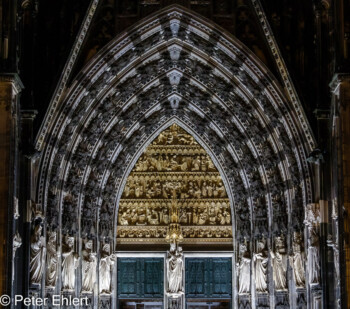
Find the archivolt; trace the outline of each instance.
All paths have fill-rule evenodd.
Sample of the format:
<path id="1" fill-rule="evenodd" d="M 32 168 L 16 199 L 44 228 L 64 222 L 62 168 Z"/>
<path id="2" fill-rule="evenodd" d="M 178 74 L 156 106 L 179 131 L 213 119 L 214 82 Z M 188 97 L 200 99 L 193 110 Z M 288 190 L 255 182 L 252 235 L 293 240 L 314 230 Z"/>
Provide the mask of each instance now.
<path id="1" fill-rule="evenodd" d="M 223 176 L 227 191 L 232 198 L 236 239 L 244 238 L 267 237 L 291 229 L 301 229 L 304 213 L 304 206 L 312 200 L 310 174 L 305 154 L 311 150 L 307 141 L 313 138 L 302 128 L 300 119 L 280 89 L 276 80 L 251 52 L 239 42 L 207 22 L 177 7 L 171 7 L 137 25 L 108 44 L 80 73 L 67 91 L 57 111 L 50 111 L 53 121 L 43 125 L 49 128 L 42 154 L 37 200 L 44 205 L 49 229 L 61 228 L 65 234 L 77 232 L 83 237 L 103 237 L 112 240 L 115 234 L 118 203 L 127 176 L 139 156 L 155 135 L 174 121 L 192 133 L 212 157 Z"/>

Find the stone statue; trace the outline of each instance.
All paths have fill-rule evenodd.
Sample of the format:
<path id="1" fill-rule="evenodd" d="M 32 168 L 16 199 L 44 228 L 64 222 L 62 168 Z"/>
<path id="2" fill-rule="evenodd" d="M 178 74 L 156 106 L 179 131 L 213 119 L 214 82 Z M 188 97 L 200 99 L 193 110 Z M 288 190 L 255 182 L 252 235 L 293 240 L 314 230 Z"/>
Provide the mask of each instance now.
<path id="1" fill-rule="evenodd" d="M 317 284 L 319 283 L 320 275 L 320 266 L 319 262 L 320 258 L 319 249 L 319 238 L 318 236 L 315 228 L 313 228 L 309 230 L 310 236 L 309 234 L 308 247 L 308 263 L 309 279 L 309 283 L 312 284 Z"/>
<path id="2" fill-rule="evenodd" d="M 250 292 L 250 277 L 251 259 L 249 256 L 249 252 L 248 252 L 246 243 L 242 243 L 240 246 L 240 262 L 241 263 L 237 264 L 238 277 L 239 291 L 238 289 L 239 294 L 245 294 Z"/>
<path id="3" fill-rule="evenodd" d="M 34 231 L 31 238 L 30 261 L 30 280 L 32 284 L 41 284 L 41 282 L 45 265 L 45 257 L 46 251 L 45 240 L 42 235 L 42 226 L 39 224 L 35 226 Z"/>
<path id="4" fill-rule="evenodd" d="M 183 265 L 183 259 L 182 248 L 180 247 L 179 246 L 177 250 L 175 244 L 171 244 L 170 250 L 168 253 L 168 257 L 166 262 L 167 266 L 167 279 L 168 283 L 167 292 L 170 293 L 182 293 Z"/>
<path id="5" fill-rule="evenodd" d="M 304 259 L 304 255 L 302 251 L 302 239 L 300 233 L 296 232 L 294 232 L 293 239 L 293 254 L 290 258 L 290 263 L 293 269 L 293 272 L 295 284 L 297 288 L 303 288 L 305 285 L 305 278 Z"/>
<path id="6" fill-rule="evenodd" d="M 66 242 L 62 248 L 62 286 L 63 290 L 74 290 L 75 284 L 75 270 L 78 266 L 79 258 L 78 254 L 74 251 L 74 237 L 67 237 Z"/>
<path id="7" fill-rule="evenodd" d="M 254 254 L 253 259 L 255 263 L 255 279 L 256 291 L 260 293 L 266 293 L 267 291 L 267 272 L 268 256 L 266 255 L 265 248 L 265 244 L 263 240 L 259 240 L 257 244 L 257 253 Z"/>
<path id="8" fill-rule="evenodd" d="M 17 232 L 13 237 L 13 258 L 15 258 L 15 254 L 18 248 L 20 248 L 22 244 L 22 240 L 20 235 L 17 230 Z"/>
<path id="9" fill-rule="evenodd" d="M 56 286 L 58 267 L 58 261 L 59 255 L 56 249 L 56 245 L 57 235 L 55 231 L 51 231 L 53 232 L 48 232 L 47 252 L 46 259 L 46 287 L 50 288 L 54 288 Z"/>
<path id="10" fill-rule="evenodd" d="M 271 251 L 272 264 L 273 268 L 273 281 L 274 279 L 275 289 L 278 291 L 282 291 L 287 289 L 286 270 L 286 258 L 285 249 L 284 238 L 279 236 L 275 238 L 275 252 Z"/>
<path id="11" fill-rule="evenodd" d="M 100 263 L 99 268 L 99 290 L 100 294 L 110 294 L 111 292 L 111 271 L 116 259 L 116 258 L 115 254 L 110 254 L 110 244 L 104 244 L 102 250 Z"/>
<path id="12" fill-rule="evenodd" d="M 96 253 L 92 252 L 93 243 L 92 240 L 88 240 L 85 244 L 85 248 L 82 252 L 83 259 L 82 264 L 82 292 L 86 292 L 91 293 L 93 292 L 94 285 L 96 281 L 96 274 L 97 258 Z"/>

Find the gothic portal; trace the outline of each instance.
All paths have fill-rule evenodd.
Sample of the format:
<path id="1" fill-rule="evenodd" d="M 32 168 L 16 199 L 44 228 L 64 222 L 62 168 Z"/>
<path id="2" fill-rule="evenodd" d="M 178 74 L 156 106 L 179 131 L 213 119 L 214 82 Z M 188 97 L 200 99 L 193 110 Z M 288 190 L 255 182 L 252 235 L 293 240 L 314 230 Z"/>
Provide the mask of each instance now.
<path id="1" fill-rule="evenodd" d="M 258 1 L 250 2 L 259 19 L 262 34 L 266 36 L 274 67 L 273 73 L 266 59 L 254 47 L 250 49 L 235 37 L 211 21 L 179 5 L 167 6 L 115 36 L 101 50 L 89 50 L 86 64 L 79 71 L 76 62 L 96 8 L 96 0 L 92 2 L 43 120 L 35 142 L 36 153 L 28 155 L 30 196 L 25 205 L 26 235 L 16 232 L 13 236 L 11 295 L 16 291 L 16 250 L 24 243 L 27 262 L 22 270 L 26 279 L 20 289 L 35 299 L 46 297 L 50 302 L 43 308 L 53 308 L 54 296 L 83 297 L 89 300 L 79 308 L 215 309 L 224 308 L 250 309 L 267 308 L 325 308 L 325 247 L 332 247 L 332 261 L 328 263 L 334 271 L 335 293 L 340 297 L 339 238 L 326 239 L 322 231 L 330 213 L 335 223 L 333 233 L 338 236 L 338 203 L 329 206 L 317 189 L 323 176 L 319 167 L 323 159 L 316 147 L 317 143 L 283 59 Z M 13 201 L 13 227 L 17 232 L 19 222 L 18 200 Z M 59 308 L 74 308 L 61 304 Z"/>

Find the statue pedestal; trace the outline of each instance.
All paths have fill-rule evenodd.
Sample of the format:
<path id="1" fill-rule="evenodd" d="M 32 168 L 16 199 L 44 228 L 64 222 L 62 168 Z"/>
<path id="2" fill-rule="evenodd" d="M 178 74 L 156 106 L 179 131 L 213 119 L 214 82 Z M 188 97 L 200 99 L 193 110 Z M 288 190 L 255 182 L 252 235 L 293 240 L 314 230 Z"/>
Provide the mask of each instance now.
<path id="1" fill-rule="evenodd" d="M 184 293 L 166 293 L 166 308 L 169 309 L 185 309 L 184 297 Z"/>

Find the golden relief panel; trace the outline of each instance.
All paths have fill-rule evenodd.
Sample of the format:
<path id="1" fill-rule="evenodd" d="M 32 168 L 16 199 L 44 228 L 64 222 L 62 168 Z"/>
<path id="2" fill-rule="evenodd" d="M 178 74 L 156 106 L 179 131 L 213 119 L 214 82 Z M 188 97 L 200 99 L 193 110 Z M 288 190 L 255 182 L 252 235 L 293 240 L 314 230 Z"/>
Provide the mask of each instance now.
<path id="1" fill-rule="evenodd" d="M 174 124 L 163 132 L 152 142 L 141 156 L 135 165 L 127 180 L 119 206 L 118 221 L 118 243 L 154 241 L 164 242 L 170 222 L 170 211 L 172 204 L 172 199 L 176 196 L 178 212 L 178 217 L 185 243 L 194 241 L 207 242 L 219 241 L 227 242 L 232 240 L 231 219 L 230 205 L 225 188 L 219 173 L 206 151 L 197 143 L 193 137 L 180 127 Z"/>

